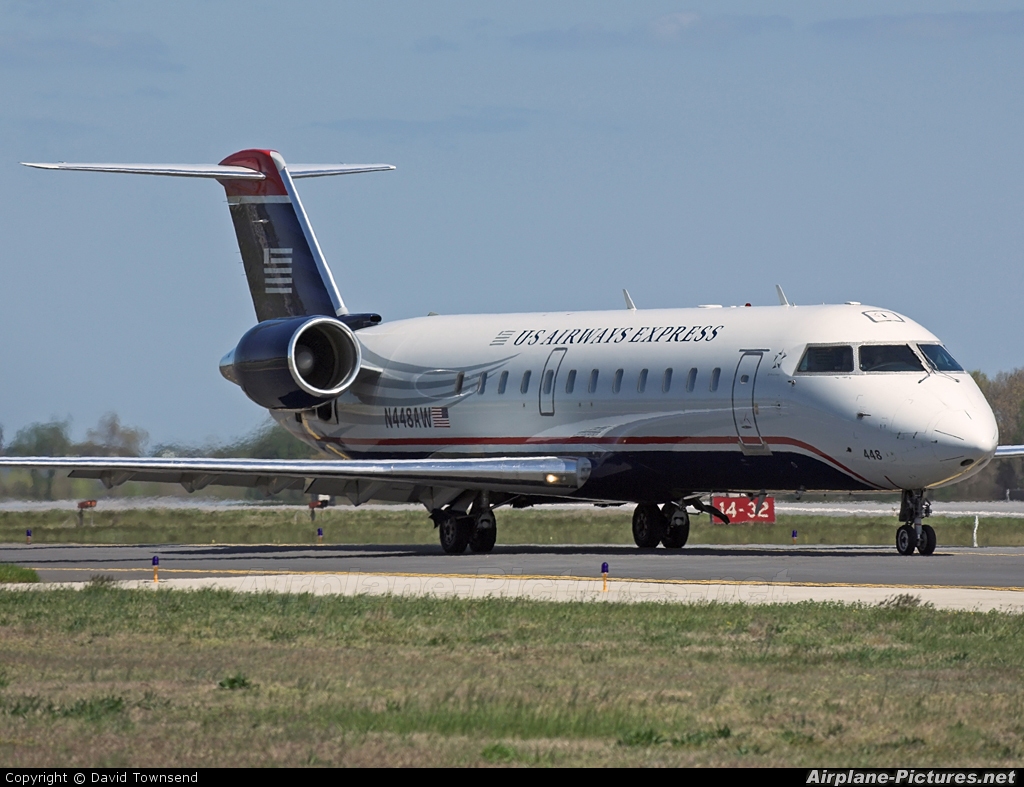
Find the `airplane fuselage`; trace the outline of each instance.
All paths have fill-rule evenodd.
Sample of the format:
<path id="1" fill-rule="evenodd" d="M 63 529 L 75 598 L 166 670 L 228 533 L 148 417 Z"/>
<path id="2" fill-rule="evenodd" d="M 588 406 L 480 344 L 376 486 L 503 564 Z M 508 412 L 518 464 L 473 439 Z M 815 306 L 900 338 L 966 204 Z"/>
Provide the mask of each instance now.
<path id="1" fill-rule="evenodd" d="M 874 306 L 852 305 L 708 308 L 489 315 L 433 316 L 390 322 L 357 331 L 365 366 L 355 384 L 331 405 L 299 414 L 276 412 L 275 416 L 288 430 L 326 453 L 360 459 L 552 455 L 588 458 L 594 467 L 588 482 L 574 495 L 582 499 L 661 502 L 703 491 L 886 490 L 923 489 L 958 481 L 979 471 L 990 460 L 999 441 L 994 415 L 971 376 L 961 370 L 939 371 L 920 348 L 941 345 L 933 334 L 907 317 Z M 876 349 L 907 347 L 903 370 L 869 370 Z M 838 361 L 835 369 L 802 372 L 799 367 L 809 346 Z M 401 500 L 401 490 L 374 496 Z"/>

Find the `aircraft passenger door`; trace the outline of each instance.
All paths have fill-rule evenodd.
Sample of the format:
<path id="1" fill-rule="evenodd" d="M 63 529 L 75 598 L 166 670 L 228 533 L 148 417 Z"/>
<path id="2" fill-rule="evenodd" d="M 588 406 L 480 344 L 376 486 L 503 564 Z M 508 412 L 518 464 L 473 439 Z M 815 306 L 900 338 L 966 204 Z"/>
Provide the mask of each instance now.
<path id="1" fill-rule="evenodd" d="M 760 434 L 757 422 L 757 404 L 755 396 L 755 385 L 757 372 L 765 351 L 760 350 L 743 352 L 736 369 L 732 389 L 732 404 L 734 423 L 742 452 L 749 454 L 770 453 L 769 449 Z"/>
<path id="2" fill-rule="evenodd" d="M 559 369 L 566 352 L 566 348 L 555 348 L 550 354 L 541 373 L 539 389 L 539 410 L 541 415 L 548 416 L 553 416 L 555 411 L 555 393 Z"/>

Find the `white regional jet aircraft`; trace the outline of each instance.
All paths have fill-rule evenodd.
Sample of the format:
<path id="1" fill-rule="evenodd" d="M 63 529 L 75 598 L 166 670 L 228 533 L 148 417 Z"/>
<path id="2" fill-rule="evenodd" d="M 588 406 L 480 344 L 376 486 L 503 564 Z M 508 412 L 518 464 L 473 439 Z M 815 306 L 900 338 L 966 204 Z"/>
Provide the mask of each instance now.
<path id="1" fill-rule="evenodd" d="M 752 496 L 804 490 L 903 491 L 896 545 L 900 554 L 931 554 L 937 545 L 934 530 L 927 524 L 926 490 L 966 479 L 998 456 L 1024 456 L 1024 446 L 997 447 L 997 423 L 980 389 L 931 332 L 896 312 L 863 304 L 792 306 L 779 288 L 780 306 L 640 310 L 627 298 L 621 311 L 432 316 L 382 323 L 379 315 L 348 313 L 293 184 L 299 178 L 388 170 L 389 165 L 289 166 L 275 151 L 246 149 L 213 166 L 77 164 L 28 164 L 38 168 L 214 178 L 225 187 L 258 322 L 221 361 L 221 372 L 293 434 L 322 452 L 323 460 L 74 457 L 3 458 L 0 466 L 70 469 L 73 477 L 99 478 L 109 489 L 130 479 L 181 483 L 189 492 L 216 484 L 345 496 L 356 505 L 372 500 L 421 503 L 431 513 L 445 553 L 489 552 L 496 540 L 495 508 L 571 500 L 609 504 L 636 503 L 632 529 L 637 546 L 679 548 L 687 542 L 690 508 L 729 520 L 701 497 L 712 490 L 746 492 Z"/>

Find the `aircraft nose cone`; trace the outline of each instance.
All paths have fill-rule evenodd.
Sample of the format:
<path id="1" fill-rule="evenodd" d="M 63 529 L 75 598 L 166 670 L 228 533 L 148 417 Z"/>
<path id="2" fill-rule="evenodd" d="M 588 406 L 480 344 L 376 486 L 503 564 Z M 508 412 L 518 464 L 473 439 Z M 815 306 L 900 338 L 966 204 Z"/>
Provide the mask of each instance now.
<path id="1" fill-rule="evenodd" d="M 998 432 L 993 415 L 989 412 L 960 410 L 948 412 L 939 418 L 931 432 L 931 439 L 936 443 L 936 449 L 945 461 L 960 459 L 961 466 L 968 467 L 988 459 L 994 454 L 998 441 Z"/>

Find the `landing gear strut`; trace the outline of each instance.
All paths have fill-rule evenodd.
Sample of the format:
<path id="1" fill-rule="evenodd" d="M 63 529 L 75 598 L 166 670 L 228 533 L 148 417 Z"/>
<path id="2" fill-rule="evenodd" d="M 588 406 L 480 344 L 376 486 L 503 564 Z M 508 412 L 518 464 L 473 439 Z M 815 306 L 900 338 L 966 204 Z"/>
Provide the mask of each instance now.
<path id="1" fill-rule="evenodd" d="M 904 490 L 901 503 L 900 520 L 903 524 L 896 530 L 896 545 L 898 553 L 902 555 L 911 555 L 916 550 L 923 555 L 930 555 L 934 552 L 937 542 L 935 531 L 931 526 L 923 524 L 922 520 L 930 515 L 930 504 L 924 498 L 923 490 Z"/>

